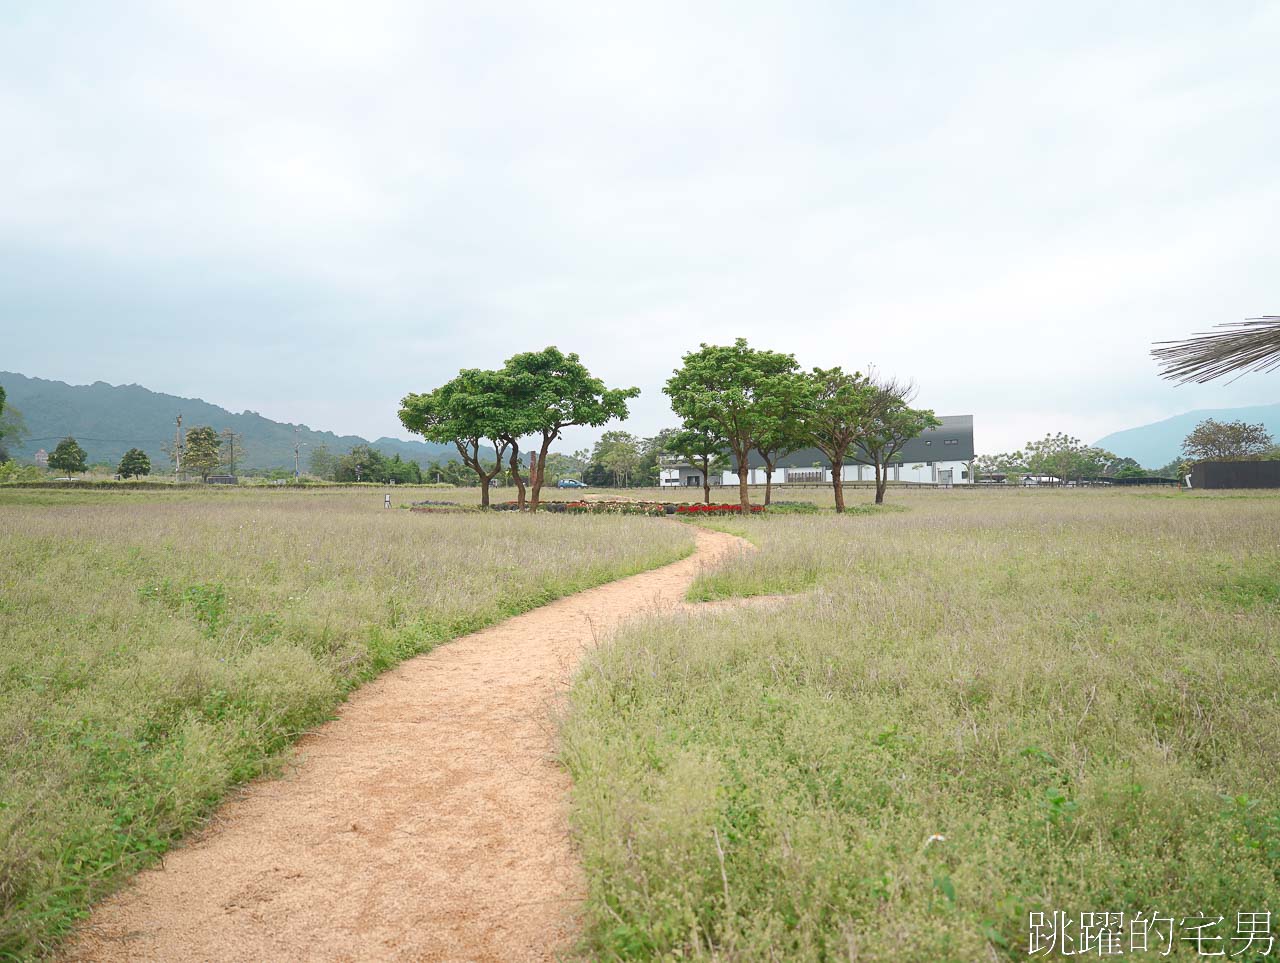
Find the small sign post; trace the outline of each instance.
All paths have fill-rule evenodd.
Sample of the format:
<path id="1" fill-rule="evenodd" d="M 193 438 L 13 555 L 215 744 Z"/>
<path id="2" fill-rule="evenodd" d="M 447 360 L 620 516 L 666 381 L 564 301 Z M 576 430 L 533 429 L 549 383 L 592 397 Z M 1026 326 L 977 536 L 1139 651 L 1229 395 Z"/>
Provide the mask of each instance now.
<path id="1" fill-rule="evenodd" d="M 384 508 L 391 509 L 391 497 L 389 493 L 385 494 Z"/>

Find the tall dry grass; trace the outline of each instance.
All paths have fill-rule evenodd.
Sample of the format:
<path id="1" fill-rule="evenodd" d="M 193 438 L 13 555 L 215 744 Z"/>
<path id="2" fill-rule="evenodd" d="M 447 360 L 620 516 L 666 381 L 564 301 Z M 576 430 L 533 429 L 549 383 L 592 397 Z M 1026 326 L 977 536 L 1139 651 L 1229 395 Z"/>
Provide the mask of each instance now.
<path id="1" fill-rule="evenodd" d="M 199 493 L 0 492 L 0 878 L 0 958 L 27 958 L 45 952 L 94 898 L 149 861 L 207 814 L 230 787 L 261 772 L 300 732 L 327 718 L 346 692 L 383 669 L 445 640 L 579 589 L 675 559 L 692 549 L 688 531 L 646 518 L 498 515 L 422 515 L 383 510 L 381 493 L 203 492 Z"/>
<path id="2" fill-rule="evenodd" d="M 1238 913 L 1280 908 L 1280 498 L 1090 491 L 920 494 L 900 512 L 745 519 L 723 523 L 761 547 L 698 580 L 696 599 L 801 591 L 787 606 L 655 619 L 632 627 L 592 658 L 575 685 L 563 743 L 589 881 L 587 955 L 596 958 L 947 960 L 1026 959 L 1030 911 L 1224 915 L 1218 933 L 1231 953 Z M 1192 944 L 1175 941 L 1173 956 L 1195 955 Z"/>

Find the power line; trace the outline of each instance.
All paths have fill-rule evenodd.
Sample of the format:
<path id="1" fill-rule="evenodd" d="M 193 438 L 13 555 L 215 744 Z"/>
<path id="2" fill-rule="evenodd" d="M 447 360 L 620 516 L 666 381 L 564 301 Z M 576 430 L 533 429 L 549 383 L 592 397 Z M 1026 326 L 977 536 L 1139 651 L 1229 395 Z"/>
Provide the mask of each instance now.
<path id="1" fill-rule="evenodd" d="M 59 441 L 67 437 L 74 437 L 79 441 L 89 441 L 99 443 L 130 444 L 153 444 L 162 445 L 166 443 L 167 439 L 158 440 L 144 440 L 140 442 L 135 439 L 102 439 L 71 435 L 60 435 L 56 436 L 44 436 L 26 439 L 27 442 L 36 441 Z"/>

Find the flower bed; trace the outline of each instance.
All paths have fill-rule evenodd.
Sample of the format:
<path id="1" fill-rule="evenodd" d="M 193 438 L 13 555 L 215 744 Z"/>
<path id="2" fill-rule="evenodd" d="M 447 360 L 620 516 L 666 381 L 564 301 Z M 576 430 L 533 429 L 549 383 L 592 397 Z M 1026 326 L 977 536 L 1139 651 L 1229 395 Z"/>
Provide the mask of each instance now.
<path id="1" fill-rule="evenodd" d="M 554 501 L 540 502 L 539 509 L 550 513 L 593 514 L 637 515 L 659 516 L 669 513 L 662 503 L 623 501 L 576 501 L 570 502 Z M 519 511 L 518 501 L 507 501 L 490 505 L 493 510 L 504 511 Z"/>
<path id="2" fill-rule="evenodd" d="M 689 504 L 676 506 L 674 514 L 683 515 L 703 516 L 712 515 L 740 515 L 744 513 L 741 504 Z M 761 505 L 751 505 L 749 514 L 760 514 L 765 511 L 765 507 Z"/>
<path id="3" fill-rule="evenodd" d="M 555 501 L 540 502 L 538 510 L 553 513 L 635 515 L 652 516 L 675 515 L 704 517 L 714 515 L 742 515 L 741 505 L 735 504 L 682 504 L 644 501 L 616 500 L 602 500 L 584 501 L 580 500 L 571 502 Z M 491 504 L 490 509 L 498 511 L 519 511 L 519 503 L 513 500 Z M 752 515 L 765 513 L 765 506 L 753 505 L 750 510 Z"/>

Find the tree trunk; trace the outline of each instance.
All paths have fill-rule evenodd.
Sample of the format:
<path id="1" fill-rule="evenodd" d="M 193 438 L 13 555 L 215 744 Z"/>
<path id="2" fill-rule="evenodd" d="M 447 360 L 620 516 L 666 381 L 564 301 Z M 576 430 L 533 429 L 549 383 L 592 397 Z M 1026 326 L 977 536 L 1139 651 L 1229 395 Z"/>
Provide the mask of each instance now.
<path id="1" fill-rule="evenodd" d="M 529 478 L 529 486 L 530 492 L 528 502 L 528 507 L 531 512 L 536 512 L 539 503 L 540 487 L 539 474 L 540 460 L 535 453 L 530 452 Z"/>
<path id="2" fill-rule="evenodd" d="M 520 472 L 518 446 L 513 445 L 509 460 L 509 470 L 513 483 L 517 488 L 518 495 L 517 500 L 519 509 L 524 510 L 526 503 L 526 492 L 524 480 Z"/>
<path id="3" fill-rule="evenodd" d="M 536 511 L 540 501 L 540 493 L 545 480 L 545 464 L 549 448 L 557 436 L 553 435 L 552 437 L 544 437 L 541 448 L 536 460 L 536 466 L 531 464 L 530 470 L 531 482 L 531 488 L 530 511 Z"/>
<path id="4" fill-rule="evenodd" d="M 750 506 L 748 484 L 749 463 L 748 461 L 749 453 L 737 455 L 740 502 L 743 515 L 750 514 Z"/>
<path id="5" fill-rule="evenodd" d="M 764 505 L 767 506 L 771 504 L 771 491 L 772 485 L 773 463 L 765 459 L 766 477 L 766 489 L 764 501 Z"/>
<path id="6" fill-rule="evenodd" d="M 834 499 L 836 513 L 842 513 L 845 511 L 845 505 L 843 492 L 842 465 L 839 461 L 833 459 L 831 463 L 832 467 Z"/>
<path id="7" fill-rule="evenodd" d="M 887 464 L 882 465 L 878 460 L 876 466 L 876 487 L 875 504 L 879 505 L 883 504 L 885 491 L 887 484 Z"/>
<path id="8" fill-rule="evenodd" d="M 709 505 L 711 503 L 710 494 L 710 490 L 709 473 L 711 460 L 709 456 L 702 459 L 703 488 L 704 490 L 704 503 Z"/>

